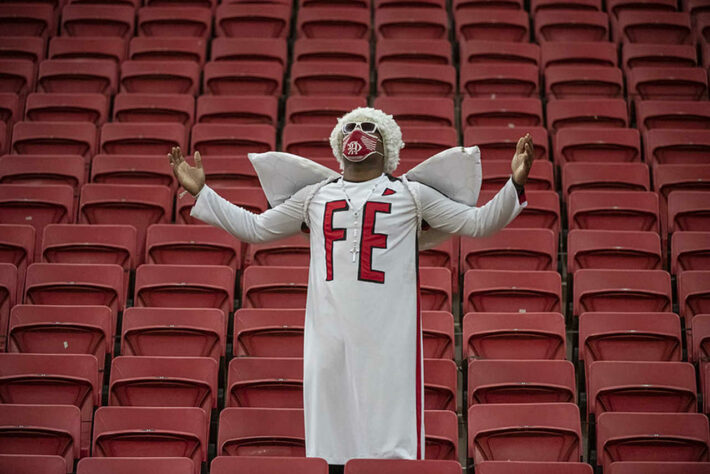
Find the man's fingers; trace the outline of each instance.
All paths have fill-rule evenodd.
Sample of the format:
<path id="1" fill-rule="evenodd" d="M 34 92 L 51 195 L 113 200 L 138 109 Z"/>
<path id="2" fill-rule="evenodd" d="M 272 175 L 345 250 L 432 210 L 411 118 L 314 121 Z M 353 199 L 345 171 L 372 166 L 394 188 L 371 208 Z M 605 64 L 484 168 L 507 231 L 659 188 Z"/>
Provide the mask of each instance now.
<path id="1" fill-rule="evenodd" d="M 516 145 L 516 154 L 520 154 L 524 152 L 524 148 L 526 140 L 526 135 L 525 137 L 521 137 L 518 141 Z"/>
<path id="2" fill-rule="evenodd" d="M 194 156 L 194 158 L 196 166 L 198 169 L 202 169 L 203 167 L 202 163 L 201 154 L 198 152 L 200 151 L 195 151 Z"/>

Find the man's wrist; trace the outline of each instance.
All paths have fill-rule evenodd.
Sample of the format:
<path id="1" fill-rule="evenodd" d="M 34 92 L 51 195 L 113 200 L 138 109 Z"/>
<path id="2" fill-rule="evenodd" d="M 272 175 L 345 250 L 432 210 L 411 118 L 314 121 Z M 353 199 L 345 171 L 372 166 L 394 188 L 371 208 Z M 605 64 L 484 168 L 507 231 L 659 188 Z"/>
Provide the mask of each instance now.
<path id="1" fill-rule="evenodd" d="M 511 176 L 511 181 L 516 190 L 517 194 L 519 195 L 523 193 L 524 191 L 524 185 L 520 184 L 519 184 L 515 181 L 514 177 Z"/>

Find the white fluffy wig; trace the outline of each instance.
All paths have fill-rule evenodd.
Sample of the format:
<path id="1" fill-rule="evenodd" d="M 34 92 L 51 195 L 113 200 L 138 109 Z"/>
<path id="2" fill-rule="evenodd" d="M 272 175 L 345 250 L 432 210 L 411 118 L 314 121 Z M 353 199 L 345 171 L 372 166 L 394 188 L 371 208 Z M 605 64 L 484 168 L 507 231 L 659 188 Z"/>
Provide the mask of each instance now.
<path id="1" fill-rule="evenodd" d="M 342 155 L 342 144 L 343 140 L 342 127 L 345 123 L 354 122 L 370 121 L 375 123 L 383 139 L 384 151 L 384 173 L 391 173 L 397 168 L 399 161 L 399 151 L 404 147 L 401 130 L 392 116 L 378 109 L 367 107 L 359 107 L 345 114 L 339 119 L 337 124 L 332 131 L 330 137 L 330 142 L 333 153 L 340 165 L 341 171 L 344 166 L 344 159 Z"/>

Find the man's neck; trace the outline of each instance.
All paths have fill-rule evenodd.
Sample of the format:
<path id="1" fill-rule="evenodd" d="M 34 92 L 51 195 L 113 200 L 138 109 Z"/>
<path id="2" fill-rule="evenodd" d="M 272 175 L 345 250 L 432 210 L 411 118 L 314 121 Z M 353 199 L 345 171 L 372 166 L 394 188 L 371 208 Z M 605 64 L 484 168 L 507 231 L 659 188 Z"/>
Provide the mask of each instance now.
<path id="1" fill-rule="evenodd" d="M 346 160 L 343 173 L 343 178 L 345 181 L 358 182 L 364 182 L 378 177 L 383 174 L 384 166 L 383 160 L 379 157 L 371 157 L 361 162 L 357 163 L 350 162 Z"/>

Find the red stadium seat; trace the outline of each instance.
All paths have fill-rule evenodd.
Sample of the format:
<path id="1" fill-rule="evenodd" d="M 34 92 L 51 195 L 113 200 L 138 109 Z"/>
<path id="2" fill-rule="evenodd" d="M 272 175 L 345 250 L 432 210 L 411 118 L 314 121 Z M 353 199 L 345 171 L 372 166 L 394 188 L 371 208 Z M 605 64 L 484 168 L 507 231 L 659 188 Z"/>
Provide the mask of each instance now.
<path id="1" fill-rule="evenodd" d="M 103 474 L 192 474 L 195 472 L 194 463 L 189 458 L 167 458 L 84 458 L 78 462 L 76 474 L 91 474 L 99 472 Z"/>
<path id="2" fill-rule="evenodd" d="M 0 456 L 0 470 L 4 472 L 11 472 L 15 474 L 34 474 L 40 472 L 44 474 L 63 474 L 67 473 L 66 462 L 61 456 L 53 455 L 33 455 L 11 454 L 4 454 Z"/>
<path id="3" fill-rule="evenodd" d="M 285 38 L 289 36 L 289 28 L 291 12 L 290 4 L 280 4 L 254 5 L 242 3 L 225 4 L 220 5 L 216 10 L 215 27 L 217 36 L 223 37 L 256 38 Z"/>
<path id="4" fill-rule="evenodd" d="M 269 408 L 303 408 L 303 359 L 297 358 L 273 358 L 239 357 L 234 359 L 229 363 L 225 406 L 230 407 Z"/>
<path id="5" fill-rule="evenodd" d="M 708 419 L 704 415 L 696 413 L 602 413 L 597 421 L 597 466 L 603 466 L 604 472 L 609 472 L 610 463 L 625 464 L 626 461 L 639 461 L 708 462 Z"/>
<path id="6" fill-rule="evenodd" d="M 422 310 L 440 310 L 452 312 L 452 283 L 451 272 L 446 268 L 424 267 L 419 267 L 420 304 Z"/>
<path id="7" fill-rule="evenodd" d="M 513 461 L 487 461 L 479 464 L 477 468 L 480 474 L 515 474 L 520 472 L 524 472 L 530 474 L 593 474 L 593 469 L 589 464 L 578 462 L 535 462 Z"/>
<path id="8" fill-rule="evenodd" d="M 527 43 L 529 38 L 529 20 L 527 12 L 521 10 L 489 9 L 463 9 L 456 12 L 456 33 L 459 41 L 482 40 L 487 41 Z"/>
<path id="9" fill-rule="evenodd" d="M 378 97 L 374 103 L 374 107 L 378 108 L 392 115 L 400 126 L 404 128 L 413 126 L 424 127 L 455 127 L 454 108 L 454 104 L 452 100 L 447 98 L 436 98 L 418 97 L 414 98 L 390 97 Z"/>
<path id="10" fill-rule="evenodd" d="M 439 359 L 448 359 L 450 360 L 454 358 L 454 330 L 453 317 L 451 313 L 443 311 L 422 311 L 423 356 L 426 358 Z"/>
<path id="11" fill-rule="evenodd" d="M 254 357 L 303 357 L 303 340 L 305 309 L 285 309 L 241 308 L 236 311 L 234 316 L 233 355 L 239 357 L 247 356 Z"/>
<path id="12" fill-rule="evenodd" d="M 692 21 L 695 25 L 695 34 L 698 40 L 702 40 L 706 43 L 710 37 L 710 16 L 707 11 L 702 11 L 693 16 Z M 701 41 L 702 45 L 703 41 Z"/>
<path id="13" fill-rule="evenodd" d="M 620 13 L 628 11 L 633 12 L 657 12 L 660 14 L 670 12 L 675 12 L 677 8 L 677 3 L 672 0 L 654 0 L 648 1 L 626 0 L 609 0 L 607 6 L 609 13 L 618 17 Z"/>
<path id="14" fill-rule="evenodd" d="M 283 67 L 271 61 L 210 61 L 205 66 L 203 81 L 203 89 L 205 93 L 217 95 L 244 95 L 248 96 L 267 95 L 280 96 L 282 91 Z"/>
<path id="15" fill-rule="evenodd" d="M 534 404 L 478 404 L 470 406 L 468 410 L 468 455 L 476 464 L 490 460 L 535 461 L 576 461 L 580 459 L 582 437 L 579 410 L 574 403 L 536 403 Z"/>
<path id="16" fill-rule="evenodd" d="M 266 456 L 219 456 L 214 458 L 211 464 L 210 471 L 213 474 L 231 474 L 235 472 L 247 472 L 253 474 L 269 474 L 275 472 L 286 470 L 292 474 L 328 474 L 328 464 L 323 458 L 316 458 L 276 457 Z"/>
<path id="17" fill-rule="evenodd" d="M 548 136 L 547 131 L 542 127 L 500 127 L 466 127 L 464 130 L 464 145 L 475 145 L 479 147 L 484 162 L 488 160 L 509 160 L 515 153 L 517 142 L 524 134 L 529 133 L 532 137 L 534 145 L 534 159 L 539 160 L 549 160 Z"/>
<path id="18" fill-rule="evenodd" d="M 45 39 L 40 37 L 14 36 L 3 36 L 2 45 L 0 45 L 0 58 L 4 60 L 9 59 L 28 60 L 34 63 L 38 63 L 44 59 L 46 55 L 46 44 Z M 0 23 L 3 27 L 8 25 L 3 24 L 2 15 L 0 13 Z"/>
<path id="19" fill-rule="evenodd" d="M 309 96 L 309 97 L 291 95 L 286 99 L 285 123 L 291 123 L 306 124 L 308 123 L 335 124 L 338 118 L 354 108 L 367 106 L 367 101 L 365 97 L 350 96 L 326 97 Z"/>
<path id="20" fill-rule="evenodd" d="M 199 123 L 192 128 L 191 141 L 192 152 L 197 151 L 205 155 L 245 155 L 249 153 L 260 153 L 275 149 L 275 130 L 273 126 L 262 124 L 209 124 Z"/>
<path id="21" fill-rule="evenodd" d="M 0 122 L 4 122 L 9 127 L 22 118 L 22 114 L 20 100 L 20 96 L 14 93 L 0 93 Z"/>
<path id="22" fill-rule="evenodd" d="M 63 156 L 59 157 L 48 155 L 5 155 L 0 158 L 0 183 L 11 184 L 44 185 L 49 184 L 65 184 L 72 187 L 76 196 L 81 185 L 86 181 L 85 170 L 85 159 L 80 156 Z"/>
<path id="23" fill-rule="evenodd" d="M 626 102 L 622 99 L 598 99 L 594 100 L 574 99 L 548 101 L 546 107 L 547 125 L 551 132 L 556 132 L 565 128 L 625 128 L 629 127 L 629 121 Z"/>
<path id="24" fill-rule="evenodd" d="M 27 266 L 34 261 L 35 230 L 32 226 L 24 224 L 0 224 L 0 263 L 6 263 L 14 265 L 17 270 L 16 301 L 21 301 L 22 297 L 26 271 Z"/>
<path id="25" fill-rule="evenodd" d="M 604 98 L 623 98 L 624 88 L 623 75 L 621 69 L 605 66 L 560 66 L 546 69 L 544 75 L 546 85 L 545 94 L 550 99 L 587 99 L 591 97 L 595 99 Z"/>
<path id="26" fill-rule="evenodd" d="M 191 459 L 195 465 L 194 474 L 200 474 L 201 463 L 207 461 L 207 443 L 208 439 L 207 426 L 208 415 L 200 408 L 150 407 L 101 407 L 95 412 L 92 457 L 159 457 L 182 457 Z"/>
<path id="27" fill-rule="evenodd" d="M 600 42 L 607 41 L 609 34 L 608 17 L 605 12 L 597 11 L 557 11 L 543 10 L 534 15 L 535 29 L 535 39 L 541 43 L 550 41 L 559 42 L 583 42 L 596 41 Z"/>
<path id="28" fill-rule="evenodd" d="M 604 41 L 549 41 L 541 43 L 541 66 L 544 71 L 547 67 L 568 66 L 599 66 L 618 67 L 617 48 L 617 44 Z"/>
<path id="29" fill-rule="evenodd" d="M 537 98 L 481 98 L 465 97 L 461 104 L 461 123 L 464 129 L 469 126 L 504 127 L 535 127 L 543 125 L 541 100 Z"/>
<path id="30" fill-rule="evenodd" d="M 36 73 L 34 63 L 24 59 L 4 59 L 0 61 L 0 92 L 7 93 L 11 93 L 23 96 L 34 90 Z"/>
<path id="31" fill-rule="evenodd" d="M 518 271 L 496 270 L 469 270 L 464 274 L 463 309 L 464 313 L 473 312 L 561 312 L 561 282 L 559 274 L 555 271 Z"/>
<path id="32" fill-rule="evenodd" d="M 254 213 L 260 213 L 266 211 L 268 204 L 266 198 L 262 191 L 253 187 L 221 187 L 217 190 L 218 194 L 229 201 L 245 209 Z M 190 216 L 190 212 L 196 200 L 188 193 L 182 197 L 178 197 L 176 201 L 176 223 L 181 224 L 203 224 L 205 223 L 196 218 Z"/>
<path id="33" fill-rule="evenodd" d="M 621 42 L 656 44 L 694 44 L 690 17 L 687 12 L 670 12 L 666 11 L 662 13 L 651 11 L 622 11 L 618 13 L 618 19 L 615 23 L 613 30 L 616 41 Z"/>
<path id="34" fill-rule="evenodd" d="M 4 262 L 0 264 L 0 347 L 6 349 L 6 341 L 11 308 L 13 308 L 17 302 L 22 300 L 17 298 L 17 287 L 19 286 L 17 269 L 13 264 Z"/>
<path id="35" fill-rule="evenodd" d="M 707 74 L 705 69 L 697 67 L 636 67 L 627 74 L 628 95 L 638 100 L 705 100 L 707 96 Z"/>
<path id="36" fill-rule="evenodd" d="M 378 67 L 383 64 L 390 63 L 431 64 L 445 65 L 452 64 L 452 55 L 451 44 L 445 39 L 436 40 L 416 39 L 380 39 L 377 44 L 375 63 Z M 358 55 L 356 59 L 368 61 L 369 57 L 369 48 Z M 336 43 L 332 49 L 343 46 Z M 319 58 L 311 54 L 315 60 Z"/>
<path id="37" fill-rule="evenodd" d="M 569 229 L 623 230 L 632 231 L 659 231 L 659 204 L 658 195 L 652 192 L 632 191 L 590 191 L 585 190 L 572 192 L 569 196 L 567 209 Z"/>
<path id="38" fill-rule="evenodd" d="M 127 40 L 117 37 L 74 37 L 58 36 L 50 39 L 47 59 L 65 59 L 110 60 L 119 65 L 126 58 L 127 50 Z"/>
<path id="39" fill-rule="evenodd" d="M 628 71 L 638 67 L 694 67 L 698 66 L 696 50 L 693 45 L 652 44 L 624 43 L 622 46 L 622 64 L 624 69 Z"/>
<path id="40" fill-rule="evenodd" d="M 329 139 L 332 126 L 323 124 L 288 124 L 283 128 L 282 135 L 282 148 L 285 152 L 301 156 L 312 158 L 332 158 L 333 154 Z"/>
<path id="41" fill-rule="evenodd" d="M 192 61 L 173 61 L 167 67 L 165 61 L 151 61 L 143 60 L 137 61 L 127 60 L 122 63 L 121 68 L 120 86 L 122 92 L 139 93 L 156 93 L 185 94 L 198 95 L 200 84 L 199 80 L 201 69 L 199 65 Z"/>
<path id="42" fill-rule="evenodd" d="M 575 229 L 568 232 L 567 255 L 567 270 L 570 275 L 580 269 L 632 269 L 661 270 L 663 261 L 661 247 L 661 240 L 658 234 L 654 232 L 600 230 L 585 230 Z"/>
<path id="43" fill-rule="evenodd" d="M 701 101 L 672 101 L 658 100 L 642 101 L 638 100 L 633 103 L 635 103 L 638 128 L 643 132 L 654 129 L 680 129 L 684 130 L 697 129 L 710 129 L 710 113 Z"/>
<path id="44" fill-rule="evenodd" d="M 667 272 L 660 270 L 637 270 L 627 269 L 621 270 L 611 269 L 579 269 L 574 276 L 573 309 L 575 315 L 579 315 L 585 312 L 659 312 L 672 311 L 672 301 L 670 276 Z"/>
<path id="45" fill-rule="evenodd" d="M 299 267 L 309 266 L 310 262 L 310 247 L 308 239 L 301 235 L 296 235 L 271 242 L 256 244 L 249 244 L 245 255 L 244 262 L 245 267 L 252 265 L 267 266 L 294 266 Z"/>
<path id="46" fill-rule="evenodd" d="M 446 460 L 453 461 L 458 460 L 458 419 L 454 412 L 446 410 L 428 410 L 424 412 L 424 423 L 426 427 L 425 440 L 425 451 L 424 458 L 431 460 Z"/>
<path id="47" fill-rule="evenodd" d="M 164 156 L 168 154 L 172 147 L 178 146 L 185 149 L 187 143 L 184 126 L 176 123 L 119 123 L 111 122 L 103 125 L 101 129 L 101 141 L 100 148 L 101 152 L 112 155 L 120 154 L 135 155 L 159 155 Z"/>
<path id="48" fill-rule="evenodd" d="M 460 11 L 470 9 L 498 9 L 519 10 L 523 10 L 523 2 L 519 0 L 453 0 L 453 9 L 456 14 Z"/>
<path id="49" fill-rule="evenodd" d="M 269 62 L 284 68 L 287 66 L 287 44 L 285 39 L 281 38 L 236 38 L 218 37 L 213 40 L 211 44 L 210 59 L 214 61 L 261 61 Z"/>
<path id="50" fill-rule="evenodd" d="M 101 125 L 108 119 L 109 102 L 107 96 L 99 93 L 32 93 L 27 98 L 25 109 L 25 119 L 29 121 L 68 121 L 72 122 L 83 121 L 91 122 L 97 125 Z"/>
<path id="51" fill-rule="evenodd" d="M 558 313 L 467 313 L 463 319 L 463 353 L 465 358 L 500 359 L 566 359 L 566 345 L 564 317 Z"/>
<path id="52" fill-rule="evenodd" d="M 697 231 L 706 232 L 710 231 L 710 198 L 710 194 L 700 191 L 676 191 L 671 193 L 668 199 L 668 230 L 670 234 L 677 231 Z"/>
<path id="53" fill-rule="evenodd" d="M 180 38 L 148 37 L 135 37 L 130 40 L 129 48 L 128 59 L 133 60 L 164 61 L 193 61 L 199 64 L 204 64 L 206 56 L 206 48 L 207 44 L 205 39 L 192 37 Z"/>
<path id="54" fill-rule="evenodd" d="M 277 118 L 278 98 L 270 96 L 238 97 L 204 95 L 197 98 L 196 123 L 203 123 L 259 124 L 265 124 L 276 126 L 278 122 Z"/>
<path id="55" fill-rule="evenodd" d="M 89 123 L 49 122 L 18 122 L 13 129 L 13 137 L 12 148 L 14 153 L 21 154 L 73 155 L 81 155 L 88 159 L 95 153 L 97 133 L 95 124 Z"/>
<path id="56" fill-rule="evenodd" d="M 367 9 L 348 7 L 332 7 L 320 7 L 304 8 L 299 11 L 297 22 L 297 38 L 336 39 L 367 39 L 370 29 L 370 14 Z"/>
<path id="57" fill-rule="evenodd" d="M 454 67 L 449 65 L 411 64 L 387 63 L 378 68 L 378 89 L 381 95 L 387 96 L 452 97 L 456 89 L 456 72 Z"/>
<path id="58" fill-rule="evenodd" d="M 671 273 L 676 275 L 687 270 L 710 270 L 710 262 L 708 259 L 708 253 L 710 250 L 710 233 L 706 232 L 688 232 L 678 231 L 673 234 L 671 241 Z"/>
<path id="59" fill-rule="evenodd" d="M 573 162 L 564 163 L 562 167 L 562 185 L 563 197 L 566 202 L 570 193 L 580 190 L 599 190 L 612 191 L 617 190 L 640 191 L 648 191 L 650 179 L 648 166 L 644 163 L 638 162 Z M 567 152 L 572 153 L 573 147 L 569 147 Z M 600 142 L 601 147 L 606 145 Z M 588 152 L 594 150 L 582 150 Z M 589 140 L 590 146 L 593 142 Z"/>
<path id="60" fill-rule="evenodd" d="M 241 265 L 241 243 L 223 230 L 211 226 L 168 224 L 154 224 L 147 228 L 145 262 L 156 264 L 199 265 L 223 265 L 239 269 Z"/>
<path id="61" fill-rule="evenodd" d="M 123 184 L 162 185 L 175 189 L 177 183 L 171 169 L 165 169 L 165 157 L 157 155 L 135 155 L 131 154 L 125 155 L 120 154 L 112 155 L 99 154 L 92 161 L 92 172 L 91 181 L 96 183 Z"/>
<path id="62" fill-rule="evenodd" d="M 4 37 L 39 37 L 46 38 L 56 34 L 56 16 L 52 6 L 40 4 L 24 4 L 20 3 L 14 4 L 4 4 L 0 10 L 0 34 Z"/>
<path id="63" fill-rule="evenodd" d="M 343 40 L 328 38 L 329 39 L 311 38 L 302 38 L 294 42 L 293 59 L 294 62 L 308 62 L 329 61 L 343 63 L 362 63 L 369 64 L 370 54 L 370 49 L 369 42 L 364 39 L 349 39 Z M 286 46 L 285 41 L 281 43 L 283 46 L 283 60 L 282 64 L 286 66 Z"/>
<path id="64" fill-rule="evenodd" d="M 11 454 L 17 454 L 33 456 L 61 456 L 65 462 L 67 474 L 72 474 L 75 459 L 80 458 L 80 435 L 81 425 L 80 412 L 77 407 L 68 405 L 38 405 L 0 404 L 0 426 L 4 432 L 2 447 L 0 449 L 0 455 Z"/>
<path id="65" fill-rule="evenodd" d="M 287 408 L 254 408 L 232 407 L 223 409 L 220 414 L 217 447 L 217 456 L 272 456 L 305 457 L 305 441 L 303 409 Z"/>
<path id="66" fill-rule="evenodd" d="M 557 238 L 554 232 L 548 229 L 517 229 L 512 228 L 500 230 L 491 237 L 481 238 L 475 238 L 461 237 L 461 260 L 460 264 L 462 273 L 472 269 L 491 270 L 516 270 L 557 271 Z"/>
<path id="67" fill-rule="evenodd" d="M 210 357 L 216 361 L 225 355 L 227 323 L 223 311 L 213 308 L 160 308 L 130 307 L 123 314 L 121 342 L 121 354 L 127 356 L 205 357 Z"/>
<path id="68" fill-rule="evenodd" d="M 369 68 L 366 64 L 356 63 L 351 64 L 345 69 L 335 62 L 297 62 L 292 65 L 291 72 L 291 94 L 309 96 L 364 96 L 368 94 L 370 85 L 369 80 Z"/>
<path id="69" fill-rule="evenodd" d="M 461 465 L 456 461 L 448 460 L 421 460 L 417 461 L 413 460 L 377 459 L 352 459 L 346 463 L 344 474 L 370 474 L 375 472 L 381 474 L 457 474 L 461 469 Z"/>
<path id="70" fill-rule="evenodd" d="M 520 214 L 512 222 L 508 224 L 507 228 L 544 228 L 549 229 L 558 234 L 561 227 L 559 197 L 556 192 L 548 190 L 544 191 L 526 191 L 527 205 Z M 480 192 L 478 204 L 483 205 L 493 198 L 497 191 L 490 191 L 484 190 Z"/>
<path id="71" fill-rule="evenodd" d="M 137 35 L 153 37 L 188 37 L 209 38 L 212 33 L 211 25 L 213 16 L 210 10 L 197 7 L 184 6 L 184 2 L 178 7 L 155 7 L 147 6 L 139 9 L 137 16 Z"/>
<path id="72" fill-rule="evenodd" d="M 679 469 L 685 474 L 702 474 L 707 468 L 707 463 L 699 462 L 670 462 L 648 461 L 631 462 L 628 461 L 624 462 L 618 462 L 612 463 L 609 467 L 609 474 L 637 474 L 641 473 L 658 474 L 675 474 Z"/>
<path id="73" fill-rule="evenodd" d="M 179 6 L 177 7 L 187 6 L 200 7 L 206 9 L 214 10 L 217 4 L 217 0 L 186 0 L 188 1 L 180 0 L 146 0 L 144 4 L 151 6 Z M 140 5 L 140 0 L 129 0 L 132 1 L 138 1 Z"/>
<path id="74" fill-rule="evenodd" d="M 305 308 L 307 280 L 308 269 L 304 267 L 267 267 L 251 266 L 244 271 L 243 275 L 242 298 L 242 308 Z"/>
<path id="75" fill-rule="evenodd" d="M 468 372 L 467 407 L 476 404 L 518 403 L 529 403 L 576 402 L 576 384 L 574 367 L 571 362 L 560 360 L 479 360 L 473 359 L 468 362 Z"/>
<path id="76" fill-rule="evenodd" d="M 653 129 L 646 132 L 644 136 L 646 162 L 653 164 L 703 164 L 707 165 L 710 161 L 707 156 L 710 151 L 710 131 L 702 130 L 689 130 Z"/>
<path id="77" fill-rule="evenodd" d="M 429 40 L 446 39 L 449 24 L 446 11 L 442 9 L 419 8 L 415 7 L 403 9 L 377 9 L 375 16 L 375 28 L 379 38 L 386 39 L 425 39 Z"/>
<path id="78" fill-rule="evenodd" d="M 707 284 L 710 275 L 710 271 L 687 271 L 680 273 L 677 277 L 677 289 L 679 309 L 679 314 L 685 319 L 686 327 L 690 327 L 692 318 L 696 315 L 701 314 L 710 314 L 710 289 Z"/>
<path id="79" fill-rule="evenodd" d="M 135 9 L 125 5 L 116 5 L 68 4 L 62 8 L 61 33 L 66 36 L 77 37 L 119 37 L 125 39 L 129 38 L 133 35 L 135 26 Z"/>
<path id="80" fill-rule="evenodd" d="M 400 152 L 400 156 L 404 159 L 421 161 L 433 155 L 458 145 L 458 135 L 457 130 L 453 127 L 437 127 L 411 126 L 402 128 L 403 139 L 408 146 Z M 326 156 L 332 156 L 332 150 L 330 155 Z"/>
<path id="81" fill-rule="evenodd" d="M 213 156 L 203 157 L 203 163 L 206 163 L 205 175 L 211 186 L 223 188 L 226 187 L 235 187 L 239 188 L 243 187 L 260 188 L 260 183 L 256 172 L 248 159 L 236 159 L 232 156 Z M 188 161 L 192 163 L 193 159 L 189 157 Z"/>
<path id="82" fill-rule="evenodd" d="M 454 361 L 443 359 L 425 359 L 423 364 L 424 376 L 424 382 L 425 410 L 447 410 L 455 413 L 457 405 L 456 397 L 457 389 L 457 367 Z"/>
<path id="83" fill-rule="evenodd" d="M 537 66 L 527 65 L 505 64 L 491 64 L 479 65 L 472 62 L 461 66 L 459 81 L 459 92 L 470 97 L 491 98 L 504 97 L 502 98 L 515 97 L 525 98 L 532 97 L 537 97 L 539 84 L 539 72 Z"/>
<path id="84" fill-rule="evenodd" d="M 383 9 L 397 9 L 415 7 L 419 8 L 440 9 L 446 9 L 446 2 L 443 0 L 381 0 L 376 2 L 375 8 L 377 12 L 381 11 Z M 309 4 L 320 2 L 324 0 L 304 0 Z M 328 3 L 327 1 L 323 3 Z"/>
<path id="85" fill-rule="evenodd" d="M 500 190 L 510 178 L 511 169 L 509 160 L 490 160 L 485 163 L 483 167 L 482 190 Z M 526 184 L 526 189 L 533 191 L 550 190 L 554 189 L 553 163 L 549 161 L 537 160 L 534 161 L 530 170 Z"/>
<path id="86" fill-rule="evenodd" d="M 670 164 L 664 165 L 656 165 L 654 168 L 654 189 L 666 200 L 671 193 L 678 190 L 685 191 L 706 191 L 710 190 L 710 170 L 706 165 L 698 164 L 682 164 L 678 165 Z"/>
<path id="87" fill-rule="evenodd" d="M 536 44 L 524 42 L 480 40 L 460 41 L 460 60 L 462 65 L 470 63 L 479 64 L 512 64 L 540 66 L 540 47 Z"/>
<path id="88" fill-rule="evenodd" d="M 428 267 L 439 267 L 448 269 L 452 275 L 452 287 L 455 293 L 458 291 L 458 271 L 459 237 L 455 236 L 435 246 L 424 250 L 420 250 L 418 254 L 418 264 L 419 268 Z"/>

